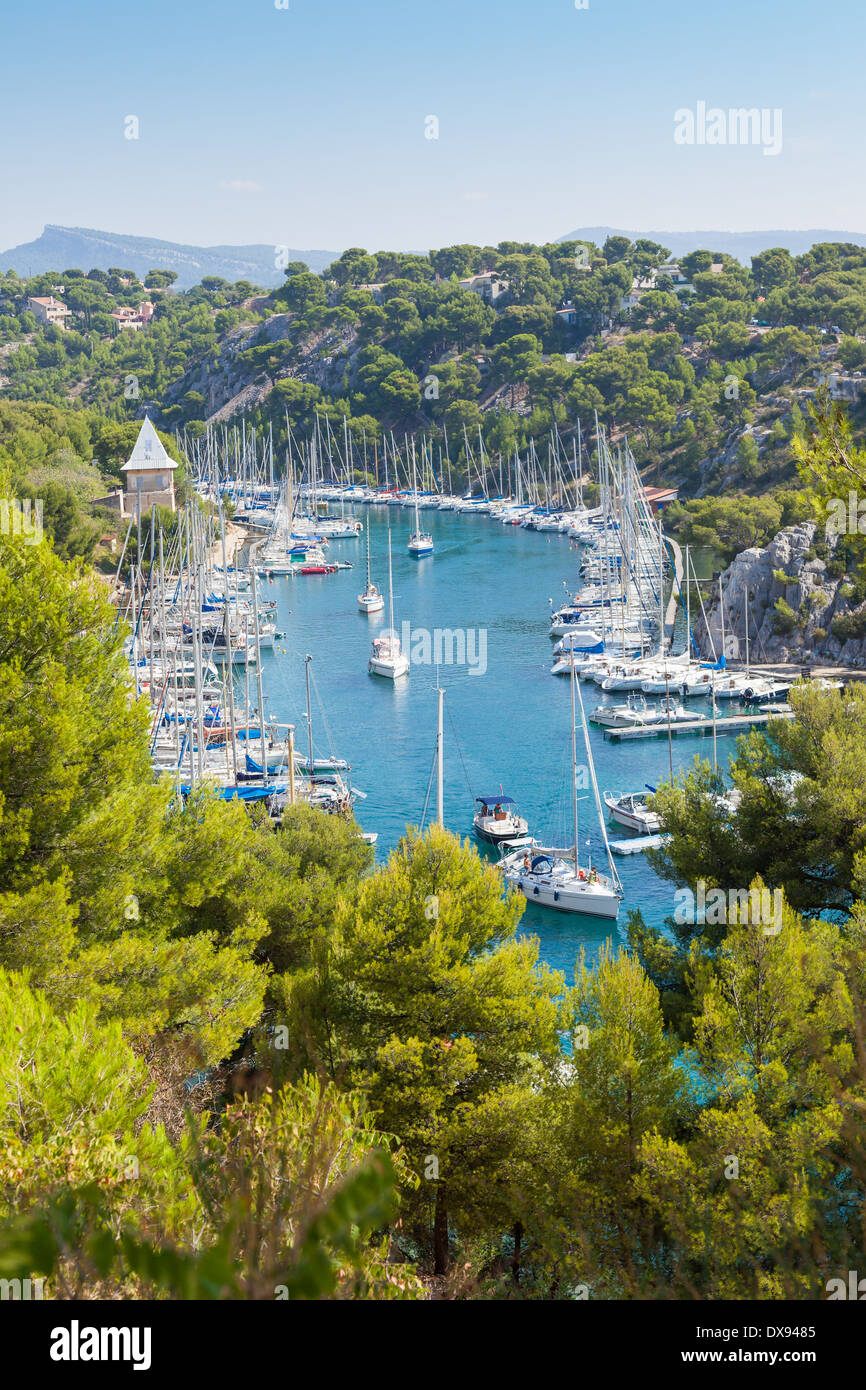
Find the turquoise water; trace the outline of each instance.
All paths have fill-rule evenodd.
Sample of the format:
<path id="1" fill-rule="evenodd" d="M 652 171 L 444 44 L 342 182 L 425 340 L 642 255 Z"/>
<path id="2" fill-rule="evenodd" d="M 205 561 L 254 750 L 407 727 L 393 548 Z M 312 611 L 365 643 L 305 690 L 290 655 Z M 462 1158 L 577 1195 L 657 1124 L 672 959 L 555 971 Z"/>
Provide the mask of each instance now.
<path id="1" fill-rule="evenodd" d="M 435 536 L 435 556 L 415 560 L 405 550 L 415 516 L 408 508 L 359 507 L 357 513 L 371 530 L 373 580 L 387 593 L 387 527 L 391 522 L 396 626 L 408 619 L 413 628 L 486 630 L 486 672 L 472 675 L 468 666 L 441 665 L 438 678 L 445 691 L 445 826 L 469 836 L 475 795 L 502 790 L 516 799 L 532 834 L 562 846 L 571 843 L 570 681 L 550 676 L 553 643 L 547 634 L 549 610 L 563 599 L 563 581 L 576 585 L 578 556 L 564 535 L 546 535 L 463 514 L 426 511 L 423 523 Z M 363 829 L 378 832 L 377 858 L 385 858 L 408 824 L 420 824 L 434 760 L 437 722 L 436 668 L 416 665 L 397 683 L 367 674 L 371 638 L 387 626 L 387 611 L 370 617 L 358 611 L 356 599 L 365 581 L 365 540 L 332 541 L 328 558 L 350 561 L 355 568 L 326 576 L 277 577 L 262 582 L 262 596 L 279 600 L 279 627 L 287 636 L 263 656 L 263 683 L 268 717 L 295 722 L 298 750 L 306 752 L 304 654 L 312 653 L 314 742 L 317 754 L 335 753 L 351 763 L 351 783 L 368 795 L 355 806 Z M 666 738 L 614 745 L 591 725 L 590 736 L 600 790 L 637 791 L 670 775 Z M 540 937 L 542 957 L 571 977 L 580 945 L 591 959 L 618 927 L 608 920 L 560 914 L 528 904 L 522 927 Z M 640 854 L 616 859 L 625 892 L 619 923 L 623 929 L 629 908 L 640 907 L 648 923 L 659 924 L 674 911 L 674 886 L 658 878 Z M 590 791 L 579 803 L 582 855 L 588 838 L 594 862 L 603 860 L 603 847 Z M 711 737 L 683 737 L 673 740 L 674 768 L 690 764 L 695 756 L 712 757 Z M 587 712 L 605 697 L 593 682 L 580 686 Z M 718 739 L 719 760 L 725 767 L 735 744 L 732 736 Z M 435 816 L 435 782 L 431 785 L 428 818 Z M 586 761 L 579 730 L 578 763 Z M 625 837 L 628 831 L 610 828 L 611 837 Z M 704 701 L 692 701 L 696 712 L 707 709 Z"/>

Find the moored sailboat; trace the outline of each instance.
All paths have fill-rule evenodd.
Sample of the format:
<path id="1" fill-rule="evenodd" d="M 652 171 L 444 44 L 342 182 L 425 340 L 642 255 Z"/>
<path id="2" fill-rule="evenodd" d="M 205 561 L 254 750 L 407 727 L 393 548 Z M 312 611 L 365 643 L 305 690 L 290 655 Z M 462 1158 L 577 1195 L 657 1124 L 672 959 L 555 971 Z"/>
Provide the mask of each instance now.
<path id="1" fill-rule="evenodd" d="M 400 640 L 394 625 L 393 585 L 391 551 L 391 537 L 389 528 L 388 538 L 389 610 L 389 630 L 373 640 L 368 665 L 368 673 L 395 680 L 409 673 L 410 665 L 409 658 L 402 651 Z"/>
<path id="2" fill-rule="evenodd" d="M 413 441 L 413 482 L 415 525 L 415 531 L 409 536 L 408 547 L 409 553 L 417 558 L 434 553 L 434 544 L 432 534 L 421 529 L 419 517 L 418 498 L 415 464 L 414 443 Z"/>
<path id="3" fill-rule="evenodd" d="M 358 595 L 358 604 L 360 611 L 370 614 L 384 610 L 384 598 L 376 585 L 371 581 L 370 558 L 370 531 L 368 526 L 367 531 L 367 559 L 366 582 L 364 591 Z"/>
<path id="4" fill-rule="evenodd" d="M 559 911 L 617 919 L 623 890 L 613 861 L 601 811 L 596 779 L 581 697 L 581 712 L 586 750 L 601 831 L 608 856 L 609 874 L 603 874 L 590 864 L 584 870 L 579 860 L 575 695 L 576 681 L 572 671 L 571 682 L 571 735 L 574 843 L 571 851 L 546 847 L 532 841 L 504 855 L 500 866 L 507 880 L 530 901 Z"/>

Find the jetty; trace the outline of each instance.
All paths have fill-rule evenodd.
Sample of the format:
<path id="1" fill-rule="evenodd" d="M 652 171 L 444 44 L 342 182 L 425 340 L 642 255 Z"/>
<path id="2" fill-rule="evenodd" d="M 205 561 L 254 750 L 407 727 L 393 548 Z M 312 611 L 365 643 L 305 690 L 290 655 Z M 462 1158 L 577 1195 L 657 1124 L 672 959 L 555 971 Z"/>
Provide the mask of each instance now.
<path id="1" fill-rule="evenodd" d="M 638 835 L 628 838 L 609 840 L 610 849 L 614 853 L 621 856 L 637 854 L 649 849 L 660 849 L 671 836 L 664 834 L 654 834 L 652 835 Z"/>
<path id="2" fill-rule="evenodd" d="M 693 720 L 629 727 L 604 729 L 604 740 L 617 743 L 625 741 L 656 738 L 679 737 L 685 735 L 706 735 L 715 732 L 717 736 L 748 731 L 754 728 L 765 727 L 771 719 L 794 719 L 794 711 L 785 709 L 773 710 L 725 717 L 714 721 L 710 716 L 696 716 Z"/>

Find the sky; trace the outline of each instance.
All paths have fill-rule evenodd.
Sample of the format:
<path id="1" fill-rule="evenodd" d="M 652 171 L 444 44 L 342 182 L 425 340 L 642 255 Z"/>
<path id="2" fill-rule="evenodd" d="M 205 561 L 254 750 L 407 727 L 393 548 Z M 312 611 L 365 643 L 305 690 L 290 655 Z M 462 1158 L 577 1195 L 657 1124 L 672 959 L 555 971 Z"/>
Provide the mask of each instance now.
<path id="1" fill-rule="evenodd" d="M 640 230 L 823 228 L 866 232 L 864 153 L 866 7 L 858 0 L 822 7 L 799 0 L 502 0 L 79 0 L 12 0 L 3 21 L 4 73 L 0 96 L 0 247 L 35 239 L 46 221 L 203 245 L 257 243 L 336 250 L 349 246 L 420 251 L 457 242 L 548 241 L 581 226 L 608 225 Z M 708 109 L 765 108 L 781 150 L 766 155 L 763 143 L 698 143 L 676 143 L 701 103 Z"/>

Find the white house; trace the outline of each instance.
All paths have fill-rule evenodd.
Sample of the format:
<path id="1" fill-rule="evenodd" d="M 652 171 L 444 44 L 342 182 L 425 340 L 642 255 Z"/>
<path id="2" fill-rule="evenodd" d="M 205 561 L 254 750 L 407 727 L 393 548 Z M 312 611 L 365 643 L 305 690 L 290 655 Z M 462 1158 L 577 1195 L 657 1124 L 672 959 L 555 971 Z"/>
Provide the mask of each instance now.
<path id="1" fill-rule="evenodd" d="M 57 326 L 61 329 L 66 329 L 71 312 L 63 302 L 57 300 L 52 296 L 45 296 L 29 297 L 26 302 L 26 308 L 33 313 L 39 323 L 45 326 Z"/>
<path id="2" fill-rule="evenodd" d="M 502 295 L 508 292 L 509 282 L 501 279 L 493 272 L 484 272 L 459 281 L 459 287 L 465 291 L 470 291 L 476 293 L 487 303 L 493 303 Z"/>

